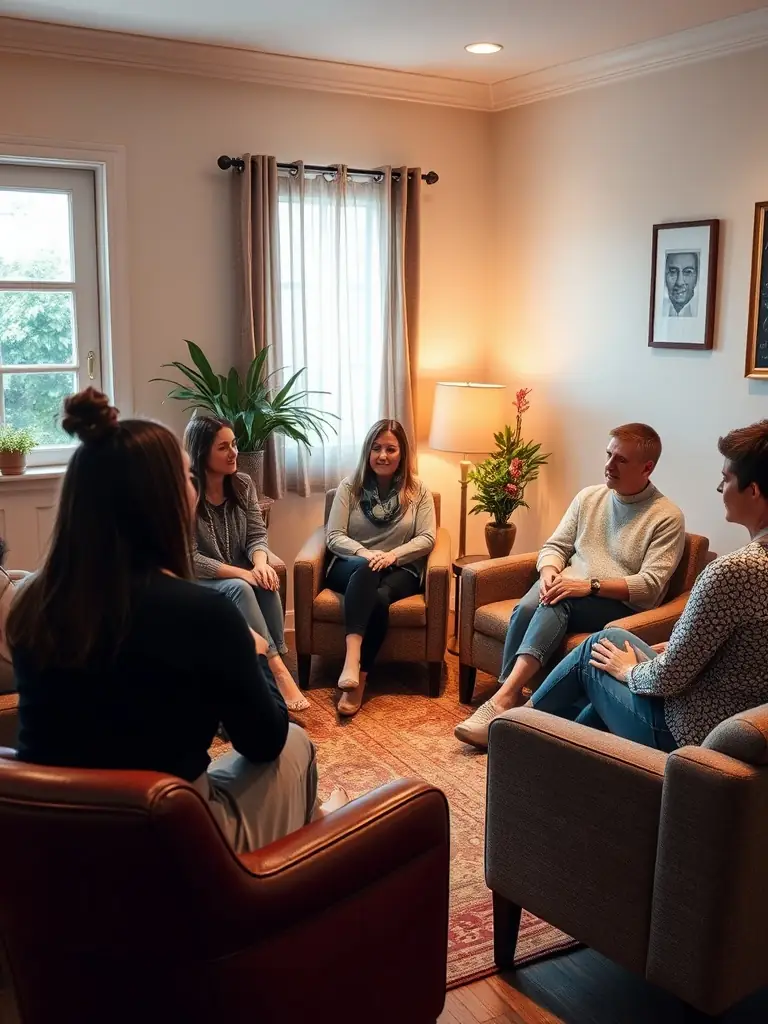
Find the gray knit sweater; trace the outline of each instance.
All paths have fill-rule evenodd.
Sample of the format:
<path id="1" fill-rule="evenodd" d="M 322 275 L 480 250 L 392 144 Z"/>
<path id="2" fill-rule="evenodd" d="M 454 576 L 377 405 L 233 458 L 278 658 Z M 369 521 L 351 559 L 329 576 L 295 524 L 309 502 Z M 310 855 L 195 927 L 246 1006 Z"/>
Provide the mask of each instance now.
<path id="1" fill-rule="evenodd" d="M 566 576 L 582 579 L 626 578 L 629 593 L 628 606 L 637 611 L 655 608 L 663 599 L 672 576 L 682 556 L 685 539 L 685 527 L 683 513 L 650 482 L 643 491 L 634 496 L 622 496 L 603 485 L 587 487 L 574 498 L 555 532 L 541 549 L 537 563 L 539 572 L 544 566 L 553 566 Z"/>
<path id="2" fill-rule="evenodd" d="M 407 565 L 420 575 L 425 568 L 427 559 L 435 544 L 436 532 L 436 521 L 434 503 L 430 492 L 421 481 L 417 480 L 417 491 L 415 497 L 398 521 L 380 526 L 371 522 L 358 507 L 351 493 L 351 477 L 341 480 L 336 492 L 326 527 L 326 545 L 335 556 L 355 556 L 363 550 L 377 550 L 396 553 L 398 566 Z"/>
<path id="3" fill-rule="evenodd" d="M 196 548 L 193 556 L 195 572 L 198 578 L 210 579 L 218 577 L 219 566 L 224 563 L 248 569 L 253 567 L 253 556 L 258 551 L 268 551 L 267 531 L 258 502 L 257 491 L 250 477 L 238 472 L 234 482 L 244 500 L 245 510 L 229 500 L 217 507 L 206 501 L 203 514 L 196 515 Z"/>

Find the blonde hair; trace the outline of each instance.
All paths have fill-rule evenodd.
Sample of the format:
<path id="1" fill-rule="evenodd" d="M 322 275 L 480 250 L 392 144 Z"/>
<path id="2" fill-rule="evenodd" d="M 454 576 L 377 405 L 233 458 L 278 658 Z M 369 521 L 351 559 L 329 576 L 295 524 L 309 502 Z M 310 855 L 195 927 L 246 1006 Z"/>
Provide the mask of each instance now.
<path id="1" fill-rule="evenodd" d="M 640 449 L 643 456 L 648 460 L 653 462 L 654 468 L 658 464 L 662 451 L 662 444 L 659 434 L 649 425 L 642 423 L 629 423 L 614 428 L 609 432 L 609 436 L 621 441 L 630 441 L 636 443 Z"/>
<path id="2" fill-rule="evenodd" d="M 396 437 L 400 450 L 400 462 L 394 479 L 398 489 L 401 505 L 405 510 L 415 497 L 417 489 L 416 479 L 413 470 L 413 460 L 411 447 L 406 433 L 400 421 L 389 419 L 381 419 L 372 425 L 363 443 L 359 460 L 351 482 L 351 491 L 353 500 L 356 504 L 361 498 L 366 479 L 373 472 L 370 468 L 370 456 L 373 445 L 380 434 L 390 432 Z"/>

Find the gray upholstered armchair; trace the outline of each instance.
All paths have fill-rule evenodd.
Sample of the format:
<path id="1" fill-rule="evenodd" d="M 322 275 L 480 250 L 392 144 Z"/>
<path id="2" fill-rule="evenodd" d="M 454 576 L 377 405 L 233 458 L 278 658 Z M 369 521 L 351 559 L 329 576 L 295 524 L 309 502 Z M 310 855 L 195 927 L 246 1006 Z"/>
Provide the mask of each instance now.
<path id="1" fill-rule="evenodd" d="M 461 702 L 469 704 L 472 700 L 477 669 L 498 676 L 501 666 L 505 634 L 513 609 L 537 578 L 536 566 L 537 552 L 478 562 L 466 567 L 462 574 L 460 621 L 459 689 Z M 628 615 L 608 624 L 629 630 L 650 644 L 666 641 L 685 607 L 692 586 L 706 564 L 709 542 L 707 538 L 693 534 L 686 534 L 683 556 L 672 578 L 664 603 L 655 609 Z M 569 634 L 559 655 L 564 656 L 585 639 L 588 634 Z"/>
<path id="2" fill-rule="evenodd" d="M 494 957 L 500 968 L 511 968 L 522 907 L 701 1011 L 716 1015 L 768 983 L 768 959 L 764 937 L 768 898 L 768 704 L 729 719 L 712 731 L 701 747 L 686 746 L 668 754 L 529 708 L 516 708 L 492 722 L 489 739 L 486 841 L 486 881 L 494 895 Z"/>
<path id="3" fill-rule="evenodd" d="M 441 501 L 439 494 L 433 492 L 437 526 L 436 543 L 427 563 L 425 592 L 394 603 L 390 609 L 390 627 L 379 657 L 387 661 L 423 661 L 428 663 L 430 696 L 438 696 L 447 640 L 450 592 L 451 550 L 449 533 L 440 524 Z M 295 634 L 300 686 L 308 687 L 312 655 L 343 656 L 344 638 L 343 597 L 324 586 L 326 558 L 325 526 L 316 529 L 297 556 L 294 565 L 294 596 Z M 324 522 L 327 522 L 335 492 L 334 488 L 326 493 Z"/>

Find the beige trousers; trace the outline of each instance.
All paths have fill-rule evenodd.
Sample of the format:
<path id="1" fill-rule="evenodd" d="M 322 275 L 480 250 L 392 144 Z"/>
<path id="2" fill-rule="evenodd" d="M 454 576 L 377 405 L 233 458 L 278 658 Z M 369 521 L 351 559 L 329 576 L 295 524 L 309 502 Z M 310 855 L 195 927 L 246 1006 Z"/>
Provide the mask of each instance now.
<path id="1" fill-rule="evenodd" d="M 317 772 L 314 747 L 303 729 L 291 722 L 283 751 L 275 761 L 267 764 L 254 764 L 233 750 L 217 760 L 193 784 L 208 802 L 210 810 L 218 825 L 238 854 L 258 849 L 300 828 L 311 820 L 317 800 Z"/>

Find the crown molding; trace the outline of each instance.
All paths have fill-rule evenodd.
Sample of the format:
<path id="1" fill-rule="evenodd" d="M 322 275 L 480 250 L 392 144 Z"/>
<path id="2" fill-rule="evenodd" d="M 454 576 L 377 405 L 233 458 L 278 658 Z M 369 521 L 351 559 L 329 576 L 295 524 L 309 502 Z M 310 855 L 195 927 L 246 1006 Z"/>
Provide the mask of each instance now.
<path id="1" fill-rule="evenodd" d="M 176 40 L 10 18 L 0 17 L 0 53 L 48 57 L 294 88 L 407 101 L 485 111 L 492 109 L 490 85 L 392 70 L 287 56 L 222 45 Z"/>
<path id="2" fill-rule="evenodd" d="M 758 48 L 768 44 L 768 8 L 764 8 L 614 51 L 552 67 L 497 83 L 492 86 L 492 110 L 499 111 L 590 88 L 679 66 Z"/>
<path id="3" fill-rule="evenodd" d="M 687 64 L 741 52 L 768 44 L 768 7 L 618 50 L 548 68 L 499 82 L 493 85 L 385 69 L 280 55 L 230 46 L 169 39 L 49 23 L 0 16 L 0 53 L 45 57 L 309 90 L 414 102 L 481 111 L 499 111 Z"/>

